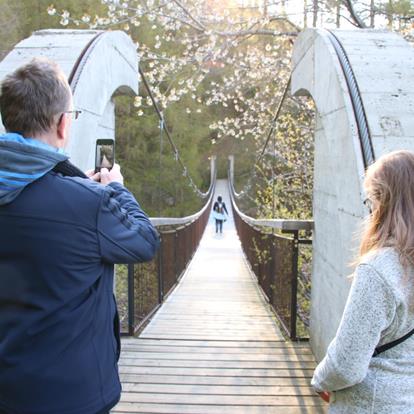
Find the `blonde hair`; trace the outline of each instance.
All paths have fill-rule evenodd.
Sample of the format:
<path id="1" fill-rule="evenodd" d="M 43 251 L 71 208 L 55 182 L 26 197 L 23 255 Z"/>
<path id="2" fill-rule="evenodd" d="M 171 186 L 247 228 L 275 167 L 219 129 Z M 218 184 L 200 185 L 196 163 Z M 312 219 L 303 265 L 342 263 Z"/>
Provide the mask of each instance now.
<path id="1" fill-rule="evenodd" d="M 409 264 L 414 264 L 414 152 L 404 150 L 395 151 L 383 156 L 367 169 L 364 184 L 365 192 L 372 205 L 372 211 L 365 221 L 360 246 L 358 263 L 366 255 L 384 247 L 394 247 L 399 254 L 401 263 L 406 270 Z"/>

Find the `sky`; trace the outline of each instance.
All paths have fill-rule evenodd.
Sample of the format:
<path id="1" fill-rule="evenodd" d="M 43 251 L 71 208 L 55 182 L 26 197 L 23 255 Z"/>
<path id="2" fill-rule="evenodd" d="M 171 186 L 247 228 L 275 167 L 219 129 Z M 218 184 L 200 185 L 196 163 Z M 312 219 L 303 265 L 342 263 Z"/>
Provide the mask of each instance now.
<path id="1" fill-rule="evenodd" d="M 285 11 L 291 21 L 301 27 L 303 27 L 303 20 L 304 0 L 285 0 Z M 318 25 L 327 28 L 336 28 L 336 23 L 334 20 L 330 22 L 329 19 L 336 19 L 334 16 L 328 16 L 328 14 L 320 13 Z M 270 13 L 280 14 L 283 11 L 282 0 L 266 0 L 268 4 L 274 4 L 268 7 Z M 260 6 L 264 4 L 264 0 L 237 0 L 240 5 L 246 7 L 246 6 L 255 7 Z M 353 29 L 356 27 L 343 18 L 340 20 L 341 28 L 346 29 Z M 311 26 L 313 17 L 311 11 L 308 14 L 308 26 Z M 381 22 L 378 16 L 376 20 L 377 25 L 385 26 L 385 21 Z M 308 8 L 310 11 L 312 8 L 312 0 L 307 0 Z M 346 17 L 348 15 L 347 11 L 344 8 L 343 13 Z"/>

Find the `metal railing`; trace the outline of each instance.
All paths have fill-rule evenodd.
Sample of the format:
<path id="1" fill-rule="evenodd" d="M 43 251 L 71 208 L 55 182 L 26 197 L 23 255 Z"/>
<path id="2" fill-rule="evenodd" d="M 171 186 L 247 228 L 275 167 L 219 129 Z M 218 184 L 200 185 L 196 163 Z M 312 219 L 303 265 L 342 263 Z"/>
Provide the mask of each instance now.
<path id="1" fill-rule="evenodd" d="M 158 309 L 168 295 L 178 283 L 197 248 L 209 219 L 213 198 L 215 182 L 215 177 L 211 183 L 208 193 L 208 200 L 201 211 L 191 216 L 180 218 L 150 218 L 160 235 L 161 243 L 160 248 L 155 258 L 149 262 L 117 266 L 116 286 L 118 307 L 120 316 L 121 330 L 121 335 L 133 335 L 138 332 Z"/>
<path id="2" fill-rule="evenodd" d="M 239 209 L 235 201 L 234 188 L 231 175 L 229 173 L 229 182 L 234 220 L 244 253 L 251 267 L 266 298 L 273 309 L 286 335 L 293 340 L 303 339 L 307 338 L 307 329 L 309 325 L 310 281 L 311 255 L 312 240 L 310 236 L 313 226 L 313 221 L 303 220 L 282 220 L 278 219 L 268 220 L 255 219 L 244 214 Z M 303 232 L 307 237 L 301 237 Z"/>

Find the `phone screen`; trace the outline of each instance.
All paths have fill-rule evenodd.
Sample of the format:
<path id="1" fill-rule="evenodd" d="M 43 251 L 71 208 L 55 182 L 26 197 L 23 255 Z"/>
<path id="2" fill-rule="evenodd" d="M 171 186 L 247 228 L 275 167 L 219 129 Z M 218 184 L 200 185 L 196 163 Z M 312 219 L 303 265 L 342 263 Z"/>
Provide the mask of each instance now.
<path id="1" fill-rule="evenodd" d="M 95 171 L 98 172 L 102 168 L 108 168 L 109 170 L 113 167 L 114 163 L 114 139 L 98 139 L 96 143 Z"/>

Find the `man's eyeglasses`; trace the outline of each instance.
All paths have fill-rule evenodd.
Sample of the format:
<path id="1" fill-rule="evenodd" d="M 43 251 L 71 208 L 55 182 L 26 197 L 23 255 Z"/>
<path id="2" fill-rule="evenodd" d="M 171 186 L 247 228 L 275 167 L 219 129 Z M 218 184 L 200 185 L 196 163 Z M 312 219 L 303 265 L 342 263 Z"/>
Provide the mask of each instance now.
<path id="1" fill-rule="evenodd" d="M 68 113 L 72 114 L 72 118 L 75 120 L 76 120 L 80 117 L 78 116 L 83 112 L 80 110 L 73 110 L 69 111 L 62 112 L 64 113 Z"/>

